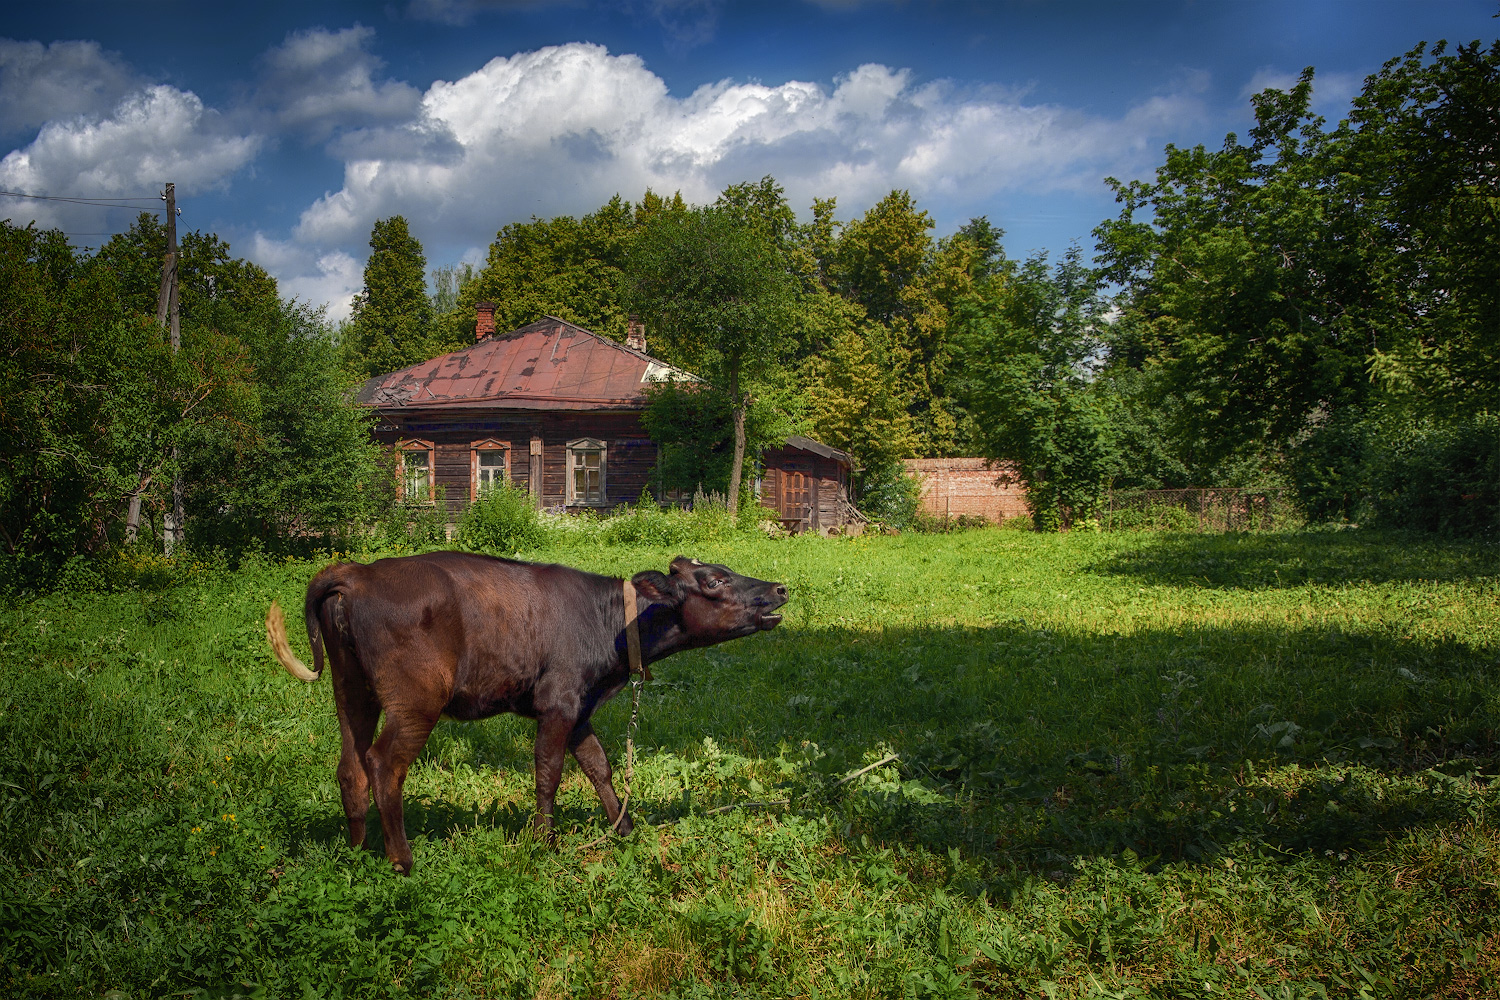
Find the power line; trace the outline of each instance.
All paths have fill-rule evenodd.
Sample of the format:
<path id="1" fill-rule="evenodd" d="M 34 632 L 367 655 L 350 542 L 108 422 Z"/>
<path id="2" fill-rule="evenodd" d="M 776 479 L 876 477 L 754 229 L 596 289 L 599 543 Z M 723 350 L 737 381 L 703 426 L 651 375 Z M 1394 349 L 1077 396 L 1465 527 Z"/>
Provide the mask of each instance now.
<path id="1" fill-rule="evenodd" d="M 41 200 L 86 205 L 97 207 L 136 208 L 147 210 L 143 205 L 128 203 L 132 202 L 145 202 L 153 204 L 161 201 L 160 196 L 152 197 L 140 197 L 130 196 L 111 198 L 94 198 L 67 196 L 51 196 L 0 190 L 0 196 L 34 200 Z"/>

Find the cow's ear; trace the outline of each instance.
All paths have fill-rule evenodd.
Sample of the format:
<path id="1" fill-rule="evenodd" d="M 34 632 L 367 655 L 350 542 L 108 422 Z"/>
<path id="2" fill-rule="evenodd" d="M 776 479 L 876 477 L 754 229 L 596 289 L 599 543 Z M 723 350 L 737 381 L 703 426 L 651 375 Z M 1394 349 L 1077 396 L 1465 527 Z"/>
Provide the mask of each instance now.
<path id="1" fill-rule="evenodd" d="M 657 571 L 651 570 L 636 574 L 631 581 L 638 593 L 652 603 L 680 606 L 686 595 L 686 588 L 683 582 L 674 576 L 670 577 Z"/>
<path id="2" fill-rule="evenodd" d="M 695 570 L 704 565 L 698 560 L 683 556 L 679 556 L 669 565 L 673 575 L 693 577 Z"/>

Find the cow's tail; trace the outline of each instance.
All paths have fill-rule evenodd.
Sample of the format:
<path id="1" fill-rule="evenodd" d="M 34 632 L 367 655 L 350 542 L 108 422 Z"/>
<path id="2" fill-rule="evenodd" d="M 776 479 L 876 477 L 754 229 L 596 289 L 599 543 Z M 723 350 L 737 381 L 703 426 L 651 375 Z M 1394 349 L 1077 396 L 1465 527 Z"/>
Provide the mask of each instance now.
<path id="1" fill-rule="evenodd" d="M 266 623 L 267 637 L 275 657 L 293 677 L 308 683 L 318 680 L 324 668 L 324 638 L 319 620 L 322 604 L 343 582 L 337 566 L 331 566 L 318 574 L 309 584 L 304 604 L 305 619 L 314 666 L 310 670 L 292 651 L 287 639 L 284 614 L 275 599 L 269 608 Z"/>

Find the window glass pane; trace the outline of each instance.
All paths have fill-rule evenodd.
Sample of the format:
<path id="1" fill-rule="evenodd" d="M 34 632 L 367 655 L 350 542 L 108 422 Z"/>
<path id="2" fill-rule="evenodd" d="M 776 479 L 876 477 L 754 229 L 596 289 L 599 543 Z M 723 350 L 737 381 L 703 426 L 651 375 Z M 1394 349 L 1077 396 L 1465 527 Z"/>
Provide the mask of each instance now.
<path id="1" fill-rule="evenodd" d="M 506 454 L 504 450 L 489 449 L 477 452 L 477 475 L 476 489 L 479 493 L 493 488 L 504 481 Z"/>
<path id="2" fill-rule="evenodd" d="M 572 489 L 573 499 L 579 502 L 599 502 L 603 501 L 602 482 L 602 451 L 577 449 L 571 452 L 571 465 L 573 472 Z"/>
<path id="3" fill-rule="evenodd" d="M 406 495 L 409 499 L 426 500 L 429 494 L 428 488 L 430 482 L 429 453 L 424 451 L 409 451 L 402 453 Z"/>

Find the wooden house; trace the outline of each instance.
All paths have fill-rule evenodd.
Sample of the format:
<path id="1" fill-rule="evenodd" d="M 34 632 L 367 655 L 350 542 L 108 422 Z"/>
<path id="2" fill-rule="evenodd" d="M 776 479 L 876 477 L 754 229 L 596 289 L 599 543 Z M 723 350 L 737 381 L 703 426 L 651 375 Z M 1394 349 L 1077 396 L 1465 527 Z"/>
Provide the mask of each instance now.
<path id="1" fill-rule="evenodd" d="M 404 499 L 445 499 L 451 519 L 487 485 L 505 479 L 529 491 L 539 506 L 572 510 L 605 509 L 636 501 L 651 479 L 658 453 L 642 424 L 646 388 L 654 383 L 695 377 L 646 354 L 644 330 L 635 322 L 624 345 L 551 315 L 503 335 L 493 332 L 494 305 L 479 303 L 474 345 L 366 381 L 356 398 L 377 411 L 376 439 L 395 450 L 398 484 Z M 777 488 L 813 473 L 810 460 L 819 460 L 818 483 L 807 487 L 809 500 L 799 492 L 776 496 L 776 506 L 796 531 L 840 524 L 837 505 L 823 497 L 830 488 L 847 503 L 848 458 L 843 453 L 804 438 L 766 455 L 766 473 Z M 828 472 L 839 460 L 843 471 Z"/>

